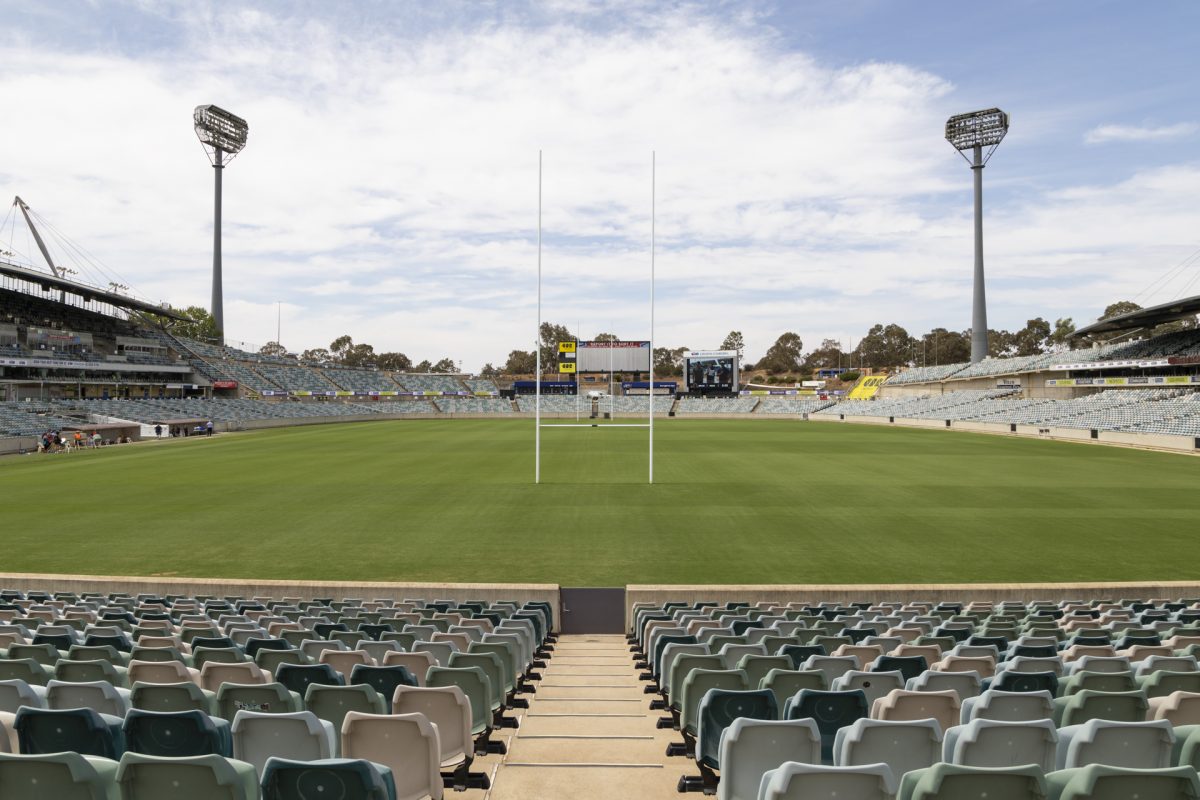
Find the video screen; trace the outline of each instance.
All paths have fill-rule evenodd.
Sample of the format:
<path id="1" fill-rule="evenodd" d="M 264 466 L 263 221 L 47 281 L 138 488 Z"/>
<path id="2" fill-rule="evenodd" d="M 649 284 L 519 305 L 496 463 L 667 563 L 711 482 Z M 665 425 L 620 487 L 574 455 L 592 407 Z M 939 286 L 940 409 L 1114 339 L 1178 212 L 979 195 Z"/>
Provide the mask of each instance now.
<path id="1" fill-rule="evenodd" d="M 734 359 L 730 357 L 716 357 L 712 358 L 689 358 L 687 362 L 688 390 L 694 390 L 731 391 L 736 388 L 734 384 Z"/>

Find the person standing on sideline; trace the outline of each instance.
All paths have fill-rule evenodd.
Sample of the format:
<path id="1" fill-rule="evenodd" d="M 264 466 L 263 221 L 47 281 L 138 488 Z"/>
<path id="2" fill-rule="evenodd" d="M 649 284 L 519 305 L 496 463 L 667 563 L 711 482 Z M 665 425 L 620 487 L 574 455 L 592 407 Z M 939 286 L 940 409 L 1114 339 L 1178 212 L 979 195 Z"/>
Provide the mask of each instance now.
<path id="1" fill-rule="evenodd" d="M 156 438 L 161 438 L 162 432 L 162 425 L 157 423 L 154 429 L 155 430 Z"/>
<path id="2" fill-rule="evenodd" d="M 206 429 L 206 435 L 210 437 L 213 435 L 213 423 L 210 419 L 206 424 L 205 431 Z"/>

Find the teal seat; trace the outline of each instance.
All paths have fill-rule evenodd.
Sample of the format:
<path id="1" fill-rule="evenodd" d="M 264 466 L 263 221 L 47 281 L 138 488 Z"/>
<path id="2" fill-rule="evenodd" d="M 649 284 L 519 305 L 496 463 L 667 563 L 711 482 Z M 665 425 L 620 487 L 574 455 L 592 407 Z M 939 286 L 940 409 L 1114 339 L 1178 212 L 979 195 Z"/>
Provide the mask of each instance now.
<path id="1" fill-rule="evenodd" d="M 724 670 L 694 669 L 689 672 L 682 685 L 680 716 L 680 730 L 688 737 L 696 738 L 699 732 L 700 712 L 701 702 L 710 690 L 748 691 L 750 687 L 746 673 L 741 670 Z"/>
<path id="2" fill-rule="evenodd" d="M 771 721 L 779 720 L 779 711 L 774 694 L 770 689 L 752 690 L 737 690 L 709 689 L 701 699 L 698 710 L 699 720 L 696 754 L 698 764 L 711 770 L 720 770 L 719 748 L 722 736 L 735 719 L 742 718 Z"/>
<path id="3" fill-rule="evenodd" d="M 1049 800 L 1125 800 L 1133 798 L 1140 800 L 1194 800 L 1200 797 L 1200 782 L 1194 767 L 1184 766 L 1162 769 L 1132 769 L 1093 764 L 1082 768 L 1060 770 L 1049 774 L 1046 779 Z"/>
<path id="4" fill-rule="evenodd" d="M 785 656 L 777 655 L 773 656 L 769 655 L 747 654 L 742 657 L 736 665 L 738 669 L 745 671 L 751 688 L 759 688 L 762 679 L 773 669 L 786 670 L 792 670 L 792 660 Z"/>
<path id="5" fill-rule="evenodd" d="M 131 753 L 127 753 L 121 758 L 116 778 L 124 800 L 256 800 L 259 796 L 258 778 L 254 767 L 247 763 L 215 755 L 174 758 Z"/>
<path id="6" fill-rule="evenodd" d="M 1080 724 L 1093 719 L 1102 719 L 1114 721 L 1137 722 L 1146 720 L 1148 704 L 1144 691 L 1115 692 L 1100 692 L 1084 688 L 1073 695 L 1056 698 L 1054 702 L 1054 721 L 1058 727 Z"/>
<path id="7" fill-rule="evenodd" d="M 683 685 L 688 674 L 694 670 L 701 669 L 712 671 L 723 671 L 723 660 L 717 655 L 684 654 L 677 657 L 671 665 L 668 684 L 663 687 L 668 694 L 670 708 L 677 712 L 681 711 Z"/>
<path id="8" fill-rule="evenodd" d="M 493 691 L 486 673 L 480 667 L 455 668 L 434 666 L 429 668 L 426 674 L 426 686 L 430 688 L 449 686 L 458 686 L 470 702 L 472 718 L 471 732 L 474 737 L 491 729 L 493 716 L 491 712 L 490 701 Z"/>
<path id="9" fill-rule="evenodd" d="M 175 711 L 198 710 L 211 715 L 216 715 L 215 695 L 190 682 L 183 682 L 171 684 L 157 684 L 134 682 L 130 690 L 130 704 L 132 708 L 156 711 Z"/>
<path id="10" fill-rule="evenodd" d="M 375 714 L 384 714 L 388 711 L 385 702 L 372 686 L 365 684 L 338 686 L 313 683 L 308 686 L 304 698 L 305 709 L 314 713 L 317 717 L 333 724 L 335 731 L 340 731 L 345 715 L 351 711 Z"/>
<path id="11" fill-rule="evenodd" d="M 480 668 L 488 678 L 490 691 L 489 700 L 489 706 L 492 713 L 497 714 L 503 710 L 505 697 L 503 685 L 504 679 L 504 673 L 501 657 L 493 653 L 467 653 L 455 652 L 450 655 L 448 666 L 452 668 Z"/>
<path id="12" fill-rule="evenodd" d="M 966 798 L 986 798 L 990 800 L 1046 800 L 1046 783 L 1041 768 L 1035 765 L 990 768 L 965 766 L 941 762 L 929 767 L 905 773 L 901 779 L 897 800 L 962 800 Z"/>
<path id="13" fill-rule="evenodd" d="M 759 682 L 757 688 L 770 689 L 775 695 L 778 706 L 782 709 L 787 699 L 804 689 L 823 691 L 829 688 L 827 679 L 824 673 L 818 670 L 796 670 L 790 669 L 771 669 Z"/>
<path id="14" fill-rule="evenodd" d="M 52 670 L 33 658 L 21 658 L 19 659 L 0 659 L 0 681 L 9 680 L 20 680 L 32 686 L 46 686 L 49 680 L 54 677 Z"/>

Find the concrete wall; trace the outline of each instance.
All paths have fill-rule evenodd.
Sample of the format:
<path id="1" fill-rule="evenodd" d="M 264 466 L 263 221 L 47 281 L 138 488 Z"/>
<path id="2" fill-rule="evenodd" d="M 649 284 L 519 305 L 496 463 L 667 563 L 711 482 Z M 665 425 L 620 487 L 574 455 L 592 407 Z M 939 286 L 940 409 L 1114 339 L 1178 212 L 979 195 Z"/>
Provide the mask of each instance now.
<path id="1" fill-rule="evenodd" d="M 19 453 L 22 449 L 29 451 L 36 452 L 39 440 L 35 437 L 8 437 L 6 438 L 0 438 L 0 455 Z"/>
<path id="2" fill-rule="evenodd" d="M 25 591 L 34 589 L 49 592 L 81 592 L 85 591 L 193 595 L 208 595 L 281 598 L 286 597 L 356 597 L 368 600 L 382 598 L 401 600 L 408 598 L 431 600 L 443 598 L 459 600 L 477 599 L 486 601 L 511 600 L 516 602 L 539 601 L 549 602 L 553 610 L 556 630 L 559 624 L 559 587 L 555 584 L 438 583 L 406 582 L 298 581 L 242 579 L 173 578 L 0 573 L 0 586 Z"/>
<path id="3" fill-rule="evenodd" d="M 626 587 L 626 626 L 632 625 L 631 611 L 636 602 L 660 605 L 666 602 L 771 602 L 775 603 L 832 601 L 841 602 L 983 601 L 1014 600 L 1024 602 L 1040 600 L 1148 598 L 1172 600 L 1200 596 L 1200 582 L 1170 581 L 1160 582 L 1033 583 L 1019 584 L 953 584 L 755 585 L 630 585 Z"/>

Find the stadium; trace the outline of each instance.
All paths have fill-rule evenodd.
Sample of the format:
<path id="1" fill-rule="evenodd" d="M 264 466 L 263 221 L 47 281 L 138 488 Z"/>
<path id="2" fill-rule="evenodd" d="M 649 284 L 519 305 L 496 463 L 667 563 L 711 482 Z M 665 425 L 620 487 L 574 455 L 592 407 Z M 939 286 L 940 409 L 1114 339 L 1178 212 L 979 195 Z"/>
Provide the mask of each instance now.
<path id="1" fill-rule="evenodd" d="M 1025 800 L 1173 800 L 1200 797 L 1200 589 L 1195 528 L 1200 505 L 1200 296 L 1182 290 L 1163 303 L 1115 302 L 1092 324 L 1049 326 L 1060 304 L 1021 301 L 1036 337 L 989 329 L 983 258 L 982 169 L 1010 128 L 1000 108 L 950 115 L 942 137 L 969 162 L 975 184 L 972 298 L 960 280 L 944 290 L 956 314 L 971 306 L 971 326 L 915 338 L 876 328 L 846 349 L 830 337 L 806 356 L 792 332 L 752 363 L 740 339 L 698 311 L 707 349 L 661 347 L 671 322 L 656 327 L 655 252 L 704 249 L 662 230 L 681 216 L 656 217 L 661 182 L 650 163 L 649 267 L 590 274 L 575 263 L 545 293 L 551 316 L 587 304 L 587 282 L 649 284 L 649 305 L 631 298 L 633 339 L 550 323 L 543 313 L 542 156 L 537 157 L 537 215 L 524 268 L 537 306 L 521 297 L 519 326 L 536 335 L 503 366 L 470 371 L 451 358 L 420 364 L 343 338 L 299 352 L 241 341 L 236 305 L 258 290 L 243 273 L 245 229 L 222 230 L 225 167 L 255 141 L 244 118 L 213 104 L 196 106 L 191 121 L 215 175 L 208 299 L 173 290 L 171 303 L 143 294 L 91 254 L 109 243 L 70 238 L 71 216 L 15 197 L 0 234 L 0 800 L 191 800 L 664 798 L 693 793 L 731 800 Z M 466 304 L 436 294 L 422 333 L 440 349 Z M 1169 280 L 1191 288 L 1199 250 L 1170 269 Z M 283 281 L 310 281 L 300 263 Z M 660 291 L 694 282 L 676 274 Z"/>

